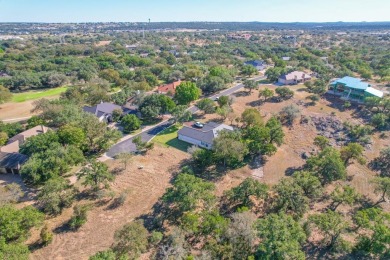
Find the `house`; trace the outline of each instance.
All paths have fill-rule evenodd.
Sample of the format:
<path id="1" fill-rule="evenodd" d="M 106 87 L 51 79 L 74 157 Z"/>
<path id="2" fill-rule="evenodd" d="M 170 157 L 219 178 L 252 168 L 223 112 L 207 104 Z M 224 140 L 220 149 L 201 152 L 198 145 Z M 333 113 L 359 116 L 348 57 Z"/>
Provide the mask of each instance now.
<path id="1" fill-rule="evenodd" d="M 0 173 L 11 173 L 18 174 L 22 164 L 24 164 L 28 159 L 28 157 L 18 152 L 21 145 L 25 143 L 26 140 L 30 137 L 45 133 L 50 129 L 42 125 L 34 127 L 18 134 L 8 140 L 7 145 L 0 147 Z"/>
<path id="2" fill-rule="evenodd" d="M 112 122 L 112 114 L 114 110 L 118 110 L 122 111 L 122 107 L 118 105 L 115 104 L 102 102 L 102 103 L 92 107 L 86 106 L 83 107 L 83 111 L 94 114 L 97 118 L 98 117 L 100 122 L 105 122 L 107 123 Z"/>
<path id="3" fill-rule="evenodd" d="M 294 72 L 289 72 L 291 73 L 281 75 L 278 79 L 278 83 L 285 85 L 292 85 L 305 82 L 311 79 L 311 77 L 309 74 L 299 71 L 292 71 Z"/>
<path id="4" fill-rule="evenodd" d="M 286 61 L 290 61 L 291 57 L 287 56 L 285 56 L 281 58 L 283 59 L 281 60 Z"/>
<path id="5" fill-rule="evenodd" d="M 259 71 L 264 70 L 266 67 L 266 63 L 264 61 L 260 60 L 250 60 L 252 61 L 248 61 L 243 64 L 248 65 L 250 65 L 254 67 Z"/>
<path id="6" fill-rule="evenodd" d="M 340 79 L 338 79 L 332 82 L 329 87 L 330 93 L 341 96 L 342 99 L 355 101 L 360 102 L 364 102 L 366 97 L 377 97 L 382 98 L 384 94 L 383 92 L 374 88 L 368 83 L 362 81 L 361 79 L 347 76 Z"/>
<path id="7" fill-rule="evenodd" d="M 200 128 L 196 128 L 191 126 L 185 126 L 178 131 L 178 139 L 191 144 L 208 149 L 211 149 L 213 144 L 214 139 L 217 137 L 219 132 L 223 130 L 233 131 L 233 127 L 224 124 L 220 124 L 215 122 L 209 122 Z"/>
<path id="8" fill-rule="evenodd" d="M 181 80 L 177 80 L 179 81 L 172 82 L 172 83 L 159 86 L 157 91 L 158 91 L 159 94 L 167 94 L 173 96 L 175 93 L 176 88 L 181 84 Z"/>

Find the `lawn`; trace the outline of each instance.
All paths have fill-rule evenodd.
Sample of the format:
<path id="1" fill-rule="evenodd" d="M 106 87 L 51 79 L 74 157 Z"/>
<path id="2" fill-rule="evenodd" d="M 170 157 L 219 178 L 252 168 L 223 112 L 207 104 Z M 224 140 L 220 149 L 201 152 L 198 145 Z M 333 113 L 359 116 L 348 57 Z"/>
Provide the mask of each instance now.
<path id="1" fill-rule="evenodd" d="M 58 87 L 60 88 L 56 88 L 45 90 L 35 91 L 37 90 L 25 92 L 13 94 L 12 98 L 12 102 L 22 102 L 30 100 L 40 99 L 40 98 L 56 96 L 66 91 L 67 89 L 67 87 Z"/>
<path id="2" fill-rule="evenodd" d="M 188 147 L 192 146 L 191 145 L 178 139 L 177 136 L 177 131 L 182 127 L 180 126 L 174 125 L 170 127 L 159 133 L 153 140 L 154 142 L 159 143 L 163 145 L 168 147 L 170 146 L 182 151 L 187 152 Z"/>

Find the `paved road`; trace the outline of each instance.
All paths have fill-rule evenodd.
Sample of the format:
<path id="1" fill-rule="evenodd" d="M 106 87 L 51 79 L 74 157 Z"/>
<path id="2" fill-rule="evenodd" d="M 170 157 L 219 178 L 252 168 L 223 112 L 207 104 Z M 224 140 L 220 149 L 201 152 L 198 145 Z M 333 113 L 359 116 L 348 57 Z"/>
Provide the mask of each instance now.
<path id="1" fill-rule="evenodd" d="M 136 146 L 132 142 L 133 138 L 136 136 L 140 135 L 142 140 L 142 141 L 146 142 L 149 141 L 160 132 L 169 127 L 171 124 L 168 120 L 167 122 L 163 122 L 150 129 L 122 142 L 118 143 L 111 147 L 109 151 L 105 154 L 110 157 L 115 157 L 117 154 L 125 152 L 135 152 L 136 150 Z"/>
<path id="2" fill-rule="evenodd" d="M 163 122 L 150 129 L 135 136 L 126 140 L 116 144 L 110 148 L 110 150 L 105 154 L 110 157 L 114 157 L 118 154 L 124 152 L 135 152 L 136 148 L 132 141 L 134 137 L 140 135 L 141 135 L 142 141 L 147 142 L 151 140 L 157 134 L 167 128 L 172 124 L 168 121 L 169 122 Z M 243 87 L 243 84 L 238 84 L 238 85 L 220 92 L 209 97 L 209 98 L 213 100 L 217 97 L 230 95 Z M 195 106 L 191 106 L 188 110 L 195 114 L 199 109 Z M 262 76 L 263 77 L 256 77 L 251 80 L 260 80 L 266 78 Z"/>

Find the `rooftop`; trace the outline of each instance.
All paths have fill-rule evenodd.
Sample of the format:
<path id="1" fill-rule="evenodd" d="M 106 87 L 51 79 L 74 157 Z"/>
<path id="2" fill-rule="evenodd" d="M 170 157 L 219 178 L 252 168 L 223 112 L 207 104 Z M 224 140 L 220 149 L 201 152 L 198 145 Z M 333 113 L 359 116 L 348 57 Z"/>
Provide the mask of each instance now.
<path id="1" fill-rule="evenodd" d="M 338 84 L 342 84 L 348 87 L 356 89 L 366 90 L 366 89 L 371 86 L 367 83 L 362 81 L 361 79 L 348 76 L 338 79 L 331 83 L 333 85 Z"/>
<path id="2" fill-rule="evenodd" d="M 83 110 L 86 112 L 92 113 L 98 116 L 100 116 L 104 114 L 111 114 L 114 110 L 118 109 L 121 110 L 122 108 L 122 107 L 112 103 L 110 103 L 103 102 L 95 106 L 90 107 L 88 106 L 83 107 Z"/>
<path id="3" fill-rule="evenodd" d="M 282 75 L 279 77 L 286 80 L 303 79 L 310 79 L 311 77 L 310 75 L 304 72 L 300 71 L 294 71 L 287 74 Z"/>
<path id="4" fill-rule="evenodd" d="M 214 139 L 218 136 L 218 132 L 222 130 L 234 131 L 233 127 L 227 125 L 214 122 L 210 122 L 205 124 L 203 128 L 196 128 L 189 126 L 185 126 L 181 129 L 179 130 L 178 134 L 179 134 L 190 137 L 197 140 L 207 143 L 212 144 Z"/>

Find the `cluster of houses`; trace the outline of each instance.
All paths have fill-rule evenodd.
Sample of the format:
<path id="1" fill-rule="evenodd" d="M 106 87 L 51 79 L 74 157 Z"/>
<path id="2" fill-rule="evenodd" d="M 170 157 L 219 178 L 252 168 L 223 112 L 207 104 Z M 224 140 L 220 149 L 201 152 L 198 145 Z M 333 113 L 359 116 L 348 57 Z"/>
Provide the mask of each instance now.
<path id="1" fill-rule="evenodd" d="M 20 153 L 19 149 L 22 144 L 24 144 L 27 138 L 48 132 L 49 128 L 42 125 L 37 126 L 20 133 L 9 139 L 6 145 L 0 147 L 0 173 L 9 173 L 18 174 L 22 164 L 28 160 L 28 156 Z"/>

